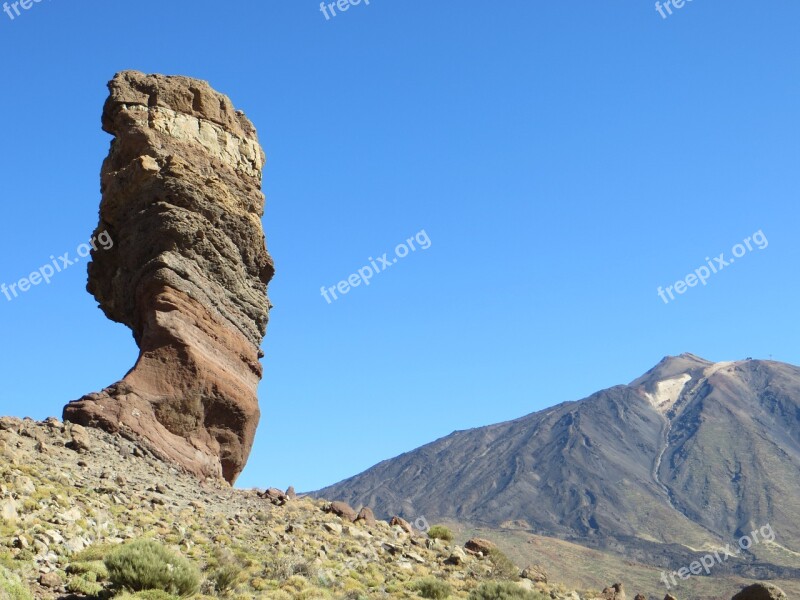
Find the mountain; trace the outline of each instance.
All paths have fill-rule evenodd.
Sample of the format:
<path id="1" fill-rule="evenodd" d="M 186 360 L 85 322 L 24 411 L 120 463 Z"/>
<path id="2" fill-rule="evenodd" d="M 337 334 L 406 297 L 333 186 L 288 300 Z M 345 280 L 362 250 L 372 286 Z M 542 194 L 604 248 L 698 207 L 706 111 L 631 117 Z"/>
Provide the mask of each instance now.
<path id="1" fill-rule="evenodd" d="M 718 566 L 718 572 L 733 571 L 740 574 L 800 579 L 800 442 L 800 368 L 778 362 L 754 360 L 714 363 L 690 354 L 667 358 L 632 383 L 605 389 L 577 402 L 569 402 L 504 423 L 458 432 L 376 466 L 348 480 L 318 491 L 316 495 L 372 507 L 378 515 L 424 516 L 429 521 L 457 521 L 500 530 L 514 529 L 578 542 L 587 546 L 614 551 L 631 559 L 667 568 L 688 565 L 698 552 L 722 547 L 768 524 L 775 533 L 774 541 L 754 544 L 735 559 Z"/>

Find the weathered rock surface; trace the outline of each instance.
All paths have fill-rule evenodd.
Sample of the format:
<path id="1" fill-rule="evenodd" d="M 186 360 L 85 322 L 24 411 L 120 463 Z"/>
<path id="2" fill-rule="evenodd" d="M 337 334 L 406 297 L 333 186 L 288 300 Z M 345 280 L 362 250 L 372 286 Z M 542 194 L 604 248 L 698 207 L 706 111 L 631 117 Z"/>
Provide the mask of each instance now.
<path id="1" fill-rule="evenodd" d="M 547 573 L 543 567 L 539 565 L 531 565 L 522 570 L 521 576 L 522 578 L 530 580 L 536 583 L 548 583 L 548 577 Z"/>
<path id="2" fill-rule="evenodd" d="M 373 527 L 377 523 L 374 513 L 371 508 L 367 507 L 362 507 L 357 516 L 355 520 L 357 523 L 362 521 L 369 527 Z"/>
<path id="3" fill-rule="evenodd" d="M 398 516 L 394 516 L 390 521 L 390 525 L 399 527 L 402 530 L 411 535 L 414 535 L 414 530 L 410 523 L 409 523 L 404 519 Z"/>
<path id="4" fill-rule="evenodd" d="M 779 588 L 773 585 L 764 583 L 758 583 L 747 587 L 734 596 L 732 600 L 788 600 L 786 594 Z"/>
<path id="5" fill-rule="evenodd" d="M 266 499 L 276 506 L 283 506 L 290 500 L 289 496 L 282 491 L 276 488 L 270 488 L 265 491 L 258 494 L 260 498 Z"/>
<path id="6" fill-rule="evenodd" d="M 350 522 L 354 522 L 357 518 L 357 514 L 354 509 L 345 503 L 336 501 L 326 506 L 325 510 Z"/>
<path id="7" fill-rule="evenodd" d="M 465 547 L 467 551 L 477 554 L 479 553 L 487 556 L 492 550 L 496 548 L 496 545 L 491 541 L 479 538 L 472 538 L 465 543 Z"/>
<path id="8" fill-rule="evenodd" d="M 260 415 L 256 390 L 262 375 L 260 344 L 266 331 L 270 304 L 265 291 L 275 269 L 266 249 L 262 225 L 264 197 L 260 190 L 265 158 L 252 123 L 224 97 L 202 81 L 127 71 L 116 75 L 109 84 L 110 94 L 103 111 L 103 129 L 115 137 L 102 168 L 100 222 L 95 235 L 107 232 L 113 242 L 93 250 L 88 287 L 107 317 L 130 327 L 141 352 L 136 364 L 120 383 L 71 403 L 64 410 L 65 421 L 129 435 L 145 443 L 153 453 L 201 477 L 222 477 L 234 483 L 249 455 Z"/>
<path id="9" fill-rule="evenodd" d="M 619 583 L 616 583 L 611 586 L 604 589 L 602 595 L 592 600 L 625 600 L 626 596 L 623 584 Z"/>

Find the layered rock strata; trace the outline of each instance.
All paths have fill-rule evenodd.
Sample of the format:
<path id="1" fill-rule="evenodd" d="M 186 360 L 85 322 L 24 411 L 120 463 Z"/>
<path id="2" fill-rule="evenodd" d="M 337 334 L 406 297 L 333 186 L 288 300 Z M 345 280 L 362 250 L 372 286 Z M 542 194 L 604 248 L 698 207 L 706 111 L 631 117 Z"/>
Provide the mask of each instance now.
<path id="1" fill-rule="evenodd" d="M 201 477 L 223 477 L 232 484 L 241 472 L 250 453 L 260 414 L 256 389 L 262 376 L 260 344 L 266 332 L 269 308 L 267 286 L 275 271 L 267 250 L 261 220 L 265 206 L 260 182 L 265 158 L 252 123 L 225 97 L 200 80 L 127 71 L 117 74 L 110 84 L 102 119 L 103 129 L 115 137 L 102 168 L 100 220 L 96 235 L 106 232 L 114 243 L 92 251 L 88 288 L 108 318 L 130 327 L 141 352 L 133 369 L 118 383 L 66 405 L 64 418 L 74 423 L 124 433 L 146 444 L 155 454 Z"/>

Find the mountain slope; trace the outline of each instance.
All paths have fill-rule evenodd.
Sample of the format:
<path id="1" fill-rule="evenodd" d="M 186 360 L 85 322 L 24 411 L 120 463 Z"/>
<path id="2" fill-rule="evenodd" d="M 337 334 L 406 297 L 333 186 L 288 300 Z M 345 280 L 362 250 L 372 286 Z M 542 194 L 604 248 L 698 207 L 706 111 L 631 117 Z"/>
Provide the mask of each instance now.
<path id="1" fill-rule="evenodd" d="M 634 382 L 604 390 L 578 402 L 569 402 L 508 422 L 452 434 L 431 444 L 382 463 L 357 476 L 317 492 L 321 496 L 370 506 L 382 515 L 424 516 L 429 520 L 456 520 L 494 527 L 513 525 L 535 533 L 577 540 L 588 545 L 612 549 L 654 564 L 669 566 L 688 550 L 718 548 L 769 522 L 777 534 L 775 544 L 752 548 L 740 565 L 757 563 L 759 555 L 773 556 L 768 571 L 797 577 L 792 568 L 800 565 L 789 553 L 800 551 L 800 368 L 780 363 L 750 360 L 715 364 L 690 354 L 667 358 Z"/>

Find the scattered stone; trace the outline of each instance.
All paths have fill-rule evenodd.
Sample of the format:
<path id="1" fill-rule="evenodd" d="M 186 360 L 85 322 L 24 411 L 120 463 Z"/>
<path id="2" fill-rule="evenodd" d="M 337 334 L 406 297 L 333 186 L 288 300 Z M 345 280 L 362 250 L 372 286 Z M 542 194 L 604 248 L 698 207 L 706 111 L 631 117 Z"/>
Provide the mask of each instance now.
<path id="1" fill-rule="evenodd" d="M 46 531 L 43 534 L 46 539 L 46 543 L 49 542 L 49 544 L 54 545 L 63 544 L 64 540 L 63 536 L 56 530 L 51 529 Z"/>
<path id="2" fill-rule="evenodd" d="M 410 559 L 420 564 L 425 564 L 426 560 L 419 555 L 419 554 L 412 552 L 405 552 L 404 555 L 405 557 Z"/>
<path id="3" fill-rule="evenodd" d="M 382 548 L 390 554 L 393 555 L 397 555 L 402 553 L 402 548 L 396 545 L 388 543 L 383 543 Z"/>
<path id="4" fill-rule="evenodd" d="M 28 548 L 30 544 L 28 540 L 23 534 L 14 538 L 13 543 L 13 547 L 19 549 L 23 550 Z"/>
<path id="5" fill-rule="evenodd" d="M 323 526 L 326 530 L 337 535 L 341 535 L 343 532 L 343 525 L 336 523 L 324 523 Z"/>
<path id="6" fill-rule="evenodd" d="M 348 526 L 344 526 L 343 531 L 352 538 L 364 541 L 369 541 L 372 537 L 369 533 L 360 528 L 356 527 Z"/>
<path id="7" fill-rule="evenodd" d="M 289 496 L 282 491 L 276 488 L 269 488 L 264 492 L 258 494 L 260 498 L 268 500 L 273 504 L 277 506 L 282 506 L 286 504 L 289 500 Z"/>
<path id="8" fill-rule="evenodd" d="M 60 432 L 63 430 L 63 423 L 56 417 L 48 417 L 43 423 L 52 430 Z"/>
<path id="9" fill-rule="evenodd" d="M 33 495 L 36 491 L 36 487 L 33 482 L 29 477 L 21 476 L 17 477 L 14 484 L 17 492 L 27 496 Z"/>
<path id="10" fill-rule="evenodd" d="M 295 500 L 297 496 L 296 493 L 294 486 L 289 486 L 285 493 L 287 497 L 291 500 Z"/>
<path id="11" fill-rule="evenodd" d="M 15 501 L 11 499 L 0 501 L 0 517 L 4 521 L 11 523 L 18 521 L 18 516 L 17 505 Z"/>
<path id="12" fill-rule="evenodd" d="M 83 516 L 82 512 L 76 507 L 58 515 L 58 518 L 64 522 L 69 523 L 74 523 L 84 517 Z"/>
<path id="13" fill-rule="evenodd" d="M 77 537 L 72 539 L 66 540 L 63 545 L 67 549 L 70 554 L 75 554 L 82 551 L 87 548 L 90 544 L 88 541 L 81 537 Z"/>
<path id="14" fill-rule="evenodd" d="M 0 430 L 5 431 L 9 431 L 19 435 L 22 429 L 22 420 L 12 417 L 0 417 Z"/>

